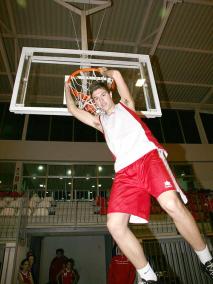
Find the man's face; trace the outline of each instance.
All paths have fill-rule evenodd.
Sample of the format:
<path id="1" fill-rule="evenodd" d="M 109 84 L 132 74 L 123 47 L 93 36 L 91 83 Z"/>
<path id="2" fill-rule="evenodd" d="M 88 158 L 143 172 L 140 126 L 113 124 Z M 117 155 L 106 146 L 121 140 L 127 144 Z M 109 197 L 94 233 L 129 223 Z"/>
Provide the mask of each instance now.
<path id="1" fill-rule="evenodd" d="M 100 88 L 100 89 L 95 90 L 92 95 L 92 97 L 97 107 L 101 109 L 106 112 L 110 112 L 111 109 L 114 108 L 114 103 L 111 96 L 111 93 L 108 92 L 104 89 Z"/>
<path id="2" fill-rule="evenodd" d="M 63 254 L 61 251 L 58 251 L 56 255 L 56 256 L 60 258 L 61 256 L 62 258 Z"/>

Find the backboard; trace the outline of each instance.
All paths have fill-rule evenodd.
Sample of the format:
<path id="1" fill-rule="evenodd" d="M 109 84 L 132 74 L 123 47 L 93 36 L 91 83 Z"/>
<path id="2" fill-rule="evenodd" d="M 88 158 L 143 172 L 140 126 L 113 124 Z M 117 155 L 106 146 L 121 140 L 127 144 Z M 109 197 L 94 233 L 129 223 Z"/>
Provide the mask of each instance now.
<path id="1" fill-rule="evenodd" d="M 133 54 L 109 52 L 82 50 L 56 49 L 54 48 L 42 48 L 24 47 L 22 51 L 16 77 L 10 107 L 11 112 L 27 114 L 62 115 L 70 115 L 67 109 L 64 98 L 64 86 L 65 78 L 78 69 L 92 67 L 106 67 L 110 69 L 118 69 L 122 74 L 134 98 L 137 112 L 142 115 L 143 114 L 147 117 L 157 117 L 161 116 L 161 110 L 155 82 L 149 57 L 148 55 Z M 115 93 L 113 97 L 116 103 L 119 101 L 119 96 Z"/>

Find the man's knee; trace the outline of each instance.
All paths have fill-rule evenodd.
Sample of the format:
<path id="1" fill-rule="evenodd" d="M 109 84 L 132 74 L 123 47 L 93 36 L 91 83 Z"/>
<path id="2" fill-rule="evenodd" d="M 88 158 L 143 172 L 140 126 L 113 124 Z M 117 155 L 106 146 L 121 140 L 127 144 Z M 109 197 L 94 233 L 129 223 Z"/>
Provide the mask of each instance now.
<path id="1" fill-rule="evenodd" d="M 113 236 L 118 236 L 119 238 L 119 235 L 123 235 L 123 233 L 127 227 L 127 224 L 124 222 L 122 222 L 113 218 L 109 218 L 107 221 L 107 227 L 109 231 Z"/>
<path id="2" fill-rule="evenodd" d="M 170 215 L 173 216 L 180 213 L 180 212 L 184 211 L 184 206 L 180 200 L 175 194 L 174 196 L 171 197 L 173 198 L 168 198 L 166 201 L 166 199 L 162 202 L 161 203 L 162 208 Z"/>

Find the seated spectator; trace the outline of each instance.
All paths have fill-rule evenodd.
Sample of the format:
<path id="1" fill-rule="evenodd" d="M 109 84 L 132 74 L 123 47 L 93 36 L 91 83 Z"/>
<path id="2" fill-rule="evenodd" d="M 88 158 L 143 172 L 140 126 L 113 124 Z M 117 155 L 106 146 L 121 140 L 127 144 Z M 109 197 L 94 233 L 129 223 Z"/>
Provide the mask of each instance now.
<path id="1" fill-rule="evenodd" d="M 31 272 L 29 270 L 29 261 L 26 259 L 24 259 L 21 263 L 19 272 L 18 273 L 18 283 L 21 284 L 34 284 Z"/>

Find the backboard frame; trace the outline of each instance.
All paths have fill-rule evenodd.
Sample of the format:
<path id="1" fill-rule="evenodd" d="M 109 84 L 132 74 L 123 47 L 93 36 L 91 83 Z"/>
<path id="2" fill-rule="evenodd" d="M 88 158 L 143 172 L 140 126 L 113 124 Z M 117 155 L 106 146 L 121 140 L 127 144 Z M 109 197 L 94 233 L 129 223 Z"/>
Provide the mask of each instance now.
<path id="1" fill-rule="evenodd" d="M 144 116 L 154 118 L 162 115 L 156 86 L 150 60 L 149 56 L 145 55 L 128 53 L 106 52 L 100 51 L 65 49 L 48 48 L 24 47 L 23 46 L 16 77 L 10 106 L 10 111 L 15 113 L 24 114 L 56 115 L 71 115 L 66 108 L 50 107 L 35 107 L 25 106 L 25 100 L 29 75 L 31 66 L 34 63 L 56 64 L 73 65 L 77 65 L 76 69 L 79 69 L 79 65 L 83 68 L 92 66 L 95 67 L 106 67 L 111 69 L 115 68 L 139 69 L 141 74 L 141 78 L 143 78 L 143 70 L 142 66 L 145 65 L 148 71 L 150 85 L 153 97 L 154 108 L 149 106 L 149 95 L 145 87 L 144 91 L 146 106 L 147 110 L 138 111 Z M 22 84 L 21 95 L 21 102 L 17 103 L 18 93 L 20 88 L 20 84 Z M 64 92 L 62 95 L 62 102 L 63 100 Z M 24 71 L 24 77 L 22 80 L 23 74 Z M 112 60 L 111 58 L 117 58 Z M 92 58 L 94 56 L 97 58 Z"/>

